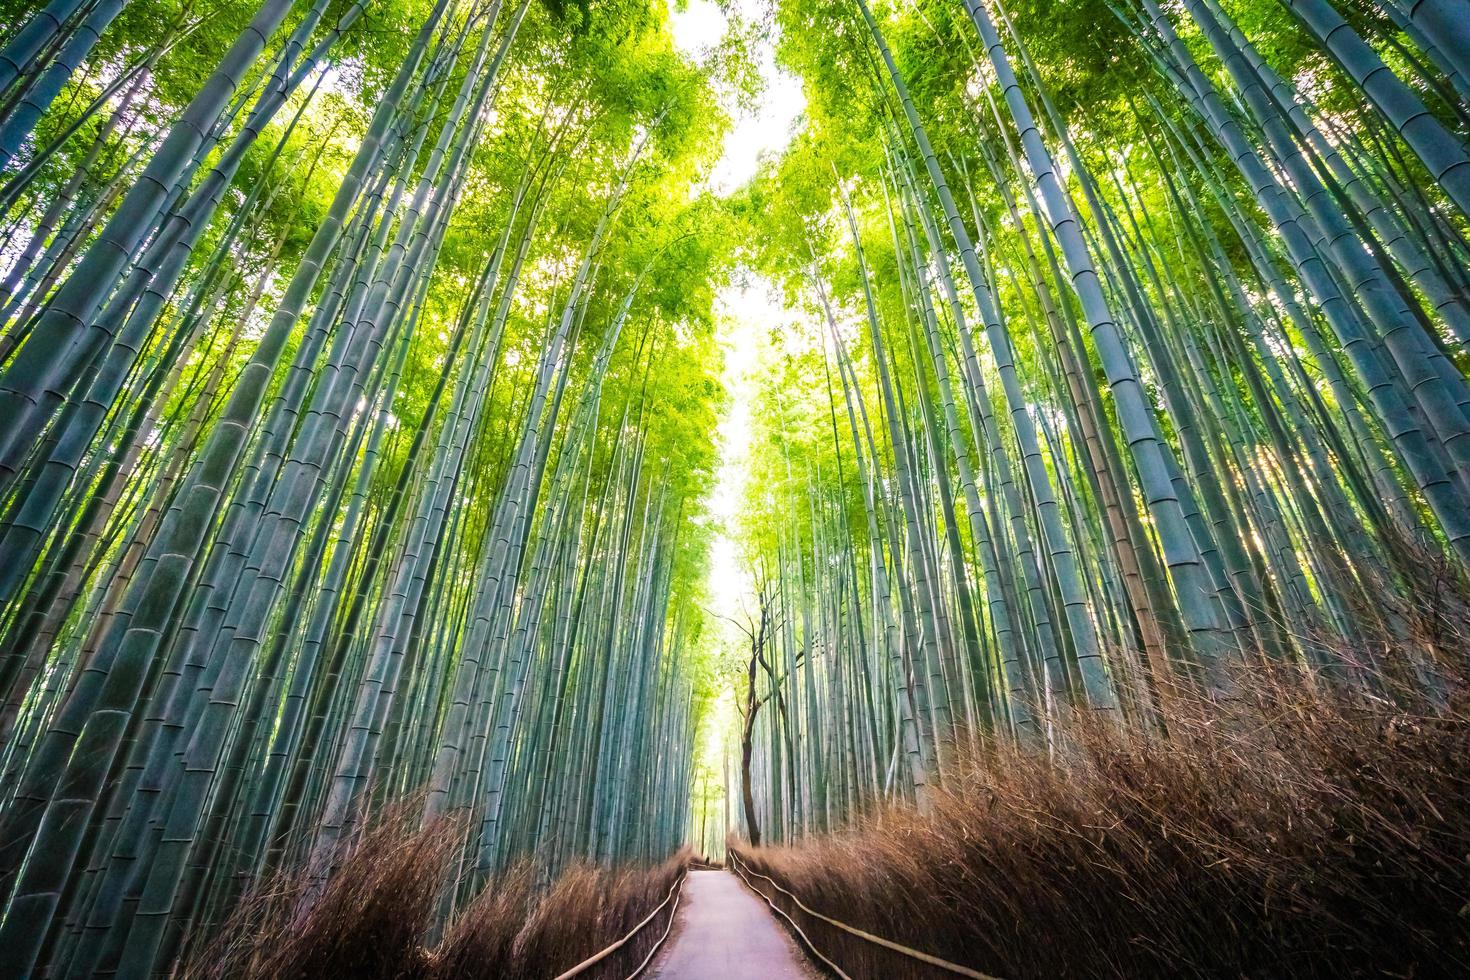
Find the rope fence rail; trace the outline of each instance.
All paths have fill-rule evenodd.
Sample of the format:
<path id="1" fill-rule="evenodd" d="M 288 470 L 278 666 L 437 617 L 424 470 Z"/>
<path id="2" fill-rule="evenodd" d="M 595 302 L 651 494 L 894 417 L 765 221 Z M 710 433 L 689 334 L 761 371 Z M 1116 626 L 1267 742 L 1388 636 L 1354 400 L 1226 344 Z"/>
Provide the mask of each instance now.
<path id="1" fill-rule="evenodd" d="M 807 948 L 843 980 L 852 980 L 834 962 L 818 950 L 814 944 L 789 915 L 758 887 L 750 881 L 748 875 L 766 881 L 777 891 L 788 898 L 805 914 L 867 942 L 956 975 L 979 980 L 996 980 L 1000 979 L 862 930 L 812 909 L 793 893 L 771 878 L 752 869 L 735 849 L 731 848 L 728 852 L 731 859 L 730 865 L 747 885 L 765 900 L 769 906 L 790 924 Z"/>

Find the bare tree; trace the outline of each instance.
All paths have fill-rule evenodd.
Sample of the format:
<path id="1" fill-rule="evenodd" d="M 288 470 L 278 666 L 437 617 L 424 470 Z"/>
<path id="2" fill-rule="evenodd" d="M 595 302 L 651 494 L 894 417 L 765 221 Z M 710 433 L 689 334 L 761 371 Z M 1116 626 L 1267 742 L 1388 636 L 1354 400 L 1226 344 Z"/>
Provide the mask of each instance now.
<path id="1" fill-rule="evenodd" d="M 779 629 L 780 622 L 772 587 L 763 575 L 757 574 L 756 609 L 754 617 L 747 612 L 745 622 L 731 620 L 747 637 L 749 653 L 745 667 L 746 687 L 743 702 L 736 704 L 742 719 L 741 742 L 741 782 L 742 804 L 750 843 L 758 847 L 761 842 L 761 832 L 755 810 L 751 774 L 755 722 L 760 709 L 773 698 L 783 718 L 787 718 L 787 709 L 781 691 L 782 677 L 774 672 L 766 655 L 766 648 Z M 767 679 L 765 694 L 759 693 L 758 676 L 763 672 Z M 798 653 L 797 664 L 801 662 L 804 652 Z M 788 721 L 787 739 L 790 734 Z"/>

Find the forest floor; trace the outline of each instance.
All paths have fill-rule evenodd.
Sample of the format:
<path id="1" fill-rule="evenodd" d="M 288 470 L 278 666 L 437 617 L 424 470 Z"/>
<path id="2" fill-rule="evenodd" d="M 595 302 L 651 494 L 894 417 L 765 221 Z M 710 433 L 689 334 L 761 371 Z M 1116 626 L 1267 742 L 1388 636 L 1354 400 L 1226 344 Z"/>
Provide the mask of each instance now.
<path id="1" fill-rule="evenodd" d="M 726 871 L 690 870 L 685 884 L 673 934 L 649 976 L 654 980 L 806 980 L 817 977 L 788 933 L 777 923 L 763 903 L 742 886 L 735 876 Z"/>

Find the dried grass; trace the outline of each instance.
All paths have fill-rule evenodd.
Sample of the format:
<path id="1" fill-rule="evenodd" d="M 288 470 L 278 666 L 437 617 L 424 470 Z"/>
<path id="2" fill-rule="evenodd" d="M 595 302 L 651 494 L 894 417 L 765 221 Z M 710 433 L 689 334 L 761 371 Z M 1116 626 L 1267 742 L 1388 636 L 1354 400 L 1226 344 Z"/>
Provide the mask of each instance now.
<path id="1" fill-rule="evenodd" d="M 576 965 L 624 936 L 661 904 L 690 861 L 690 852 L 682 851 L 659 865 L 648 867 L 603 868 L 585 864 L 572 865 L 561 872 L 547 890 L 535 889 L 536 874 L 530 864 L 519 865 L 496 881 L 460 916 L 433 955 L 425 980 L 544 980 Z M 651 950 L 666 928 L 672 903 L 629 942 L 580 976 L 600 980 L 627 977 Z"/>
<path id="2" fill-rule="evenodd" d="M 524 861 L 497 877 L 454 919 L 433 949 L 426 945 L 452 857 L 463 841 L 462 821 L 447 819 L 418 830 L 405 809 L 394 813 L 345 852 L 316 902 L 302 905 L 311 883 L 305 874 L 283 875 L 252 890 L 206 946 L 178 971 L 183 980 L 515 980 L 546 980 L 621 938 L 662 902 L 690 859 L 684 851 L 655 866 L 608 869 L 579 864 L 568 867 L 546 887 L 536 866 Z M 593 980 L 626 976 L 645 957 L 668 922 L 661 914 L 632 941 L 582 975 Z"/>
<path id="3" fill-rule="evenodd" d="M 929 816 L 894 808 L 845 832 L 791 847 L 742 852 L 752 867 L 782 883 L 810 906 L 849 924 L 975 969 L 1008 978 L 1109 977 L 1470 977 L 1470 701 L 1457 684 L 1447 704 L 1350 696 L 1259 677 L 1227 704 L 1180 701 L 1170 708 L 1168 740 L 1123 731 L 1096 719 L 1076 719 L 1057 735 L 1052 753 L 995 747 L 965 762 L 937 794 Z M 826 954 L 855 977 L 903 978 L 947 975 L 873 946 L 798 912 L 788 900 L 783 904 Z"/>

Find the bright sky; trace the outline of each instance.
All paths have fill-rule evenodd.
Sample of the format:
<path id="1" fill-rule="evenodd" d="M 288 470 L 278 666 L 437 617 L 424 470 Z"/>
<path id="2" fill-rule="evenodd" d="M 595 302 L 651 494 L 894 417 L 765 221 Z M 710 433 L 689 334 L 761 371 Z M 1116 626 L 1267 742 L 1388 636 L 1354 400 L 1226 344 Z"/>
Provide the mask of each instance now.
<path id="1" fill-rule="evenodd" d="M 730 396 L 727 411 L 718 426 L 720 465 L 709 505 L 718 525 L 711 548 L 709 581 L 712 611 L 723 617 L 741 618 L 741 600 L 751 591 L 734 537 L 734 523 L 746 491 L 748 463 L 751 441 L 751 407 L 758 380 L 761 334 L 769 324 L 782 318 L 784 311 L 778 293 L 769 281 L 755 276 L 746 283 L 725 288 L 717 298 L 719 337 L 725 360 L 722 381 Z"/>
<path id="2" fill-rule="evenodd" d="M 716 300 L 720 342 L 724 355 L 723 383 L 731 398 L 718 427 L 720 464 L 709 507 L 716 522 L 708 576 L 709 611 L 721 618 L 715 624 L 724 647 L 741 644 L 741 633 L 727 620 L 741 617 L 751 588 L 735 538 L 735 523 L 746 489 L 746 475 L 751 439 L 751 407 L 757 381 L 763 332 L 786 315 L 777 288 L 760 276 L 745 276 L 721 290 Z M 718 194 L 731 194 L 754 175 L 762 154 L 779 154 L 788 144 L 805 105 L 799 79 L 777 67 L 771 39 L 758 40 L 754 56 L 764 85 L 752 112 L 730 104 L 734 123 L 708 183 Z M 709 0 L 689 0 L 684 10 L 670 12 L 675 45 L 695 60 L 708 57 L 726 32 L 728 21 L 719 6 Z M 721 696 L 700 749 L 706 765 L 720 773 L 720 757 L 736 724 L 732 697 Z M 761 0 L 731 0 L 730 7 L 743 20 L 762 20 Z"/>
<path id="3" fill-rule="evenodd" d="M 776 66 L 772 41 L 764 39 L 756 43 L 756 63 L 764 85 L 754 113 L 730 106 L 735 123 L 726 137 L 723 155 L 711 176 L 711 186 L 719 193 L 728 194 L 743 184 L 755 173 L 762 152 L 779 153 L 790 141 L 792 128 L 805 106 L 800 80 Z M 728 26 L 728 20 L 718 5 L 708 0 L 688 0 L 684 10 L 671 10 L 671 22 L 675 45 L 688 56 L 700 61 L 717 47 Z M 761 0 L 732 0 L 730 7 L 743 21 L 760 21 L 766 16 Z"/>
<path id="4" fill-rule="evenodd" d="M 723 288 L 717 299 L 721 343 L 725 356 L 723 383 L 731 395 L 727 413 L 718 425 L 721 463 L 710 506 L 719 528 L 712 546 L 709 589 L 715 614 L 729 618 L 740 614 L 740 600 L 748 591 L 732 528 L 745 491 L 745 473 L 750 441 L 750 413 L 761 332 L 784 313 L 776 288 L 760 277 L 746 276 L 743 281 Z M 754 55 L 764 85 L 753 111 L 729 105 L 735 121 L 711 178 L 712 190 L 729 194 L 754 175 L 762 154 L 779 154 L 792 139 L 793 129 L 805 106 L 799 79 L 777 67 L 772 38 L 757 40 Z M 675 45 L 695 60 L 707 57 L 725 34 L 729 22 L 719 6 L 709 0 L 689 0 L 684 10 L 670 12 Z M 760 0 L 731 0 L 730 9 L 744 21 L 762 21 L 767 15 Z"/>

